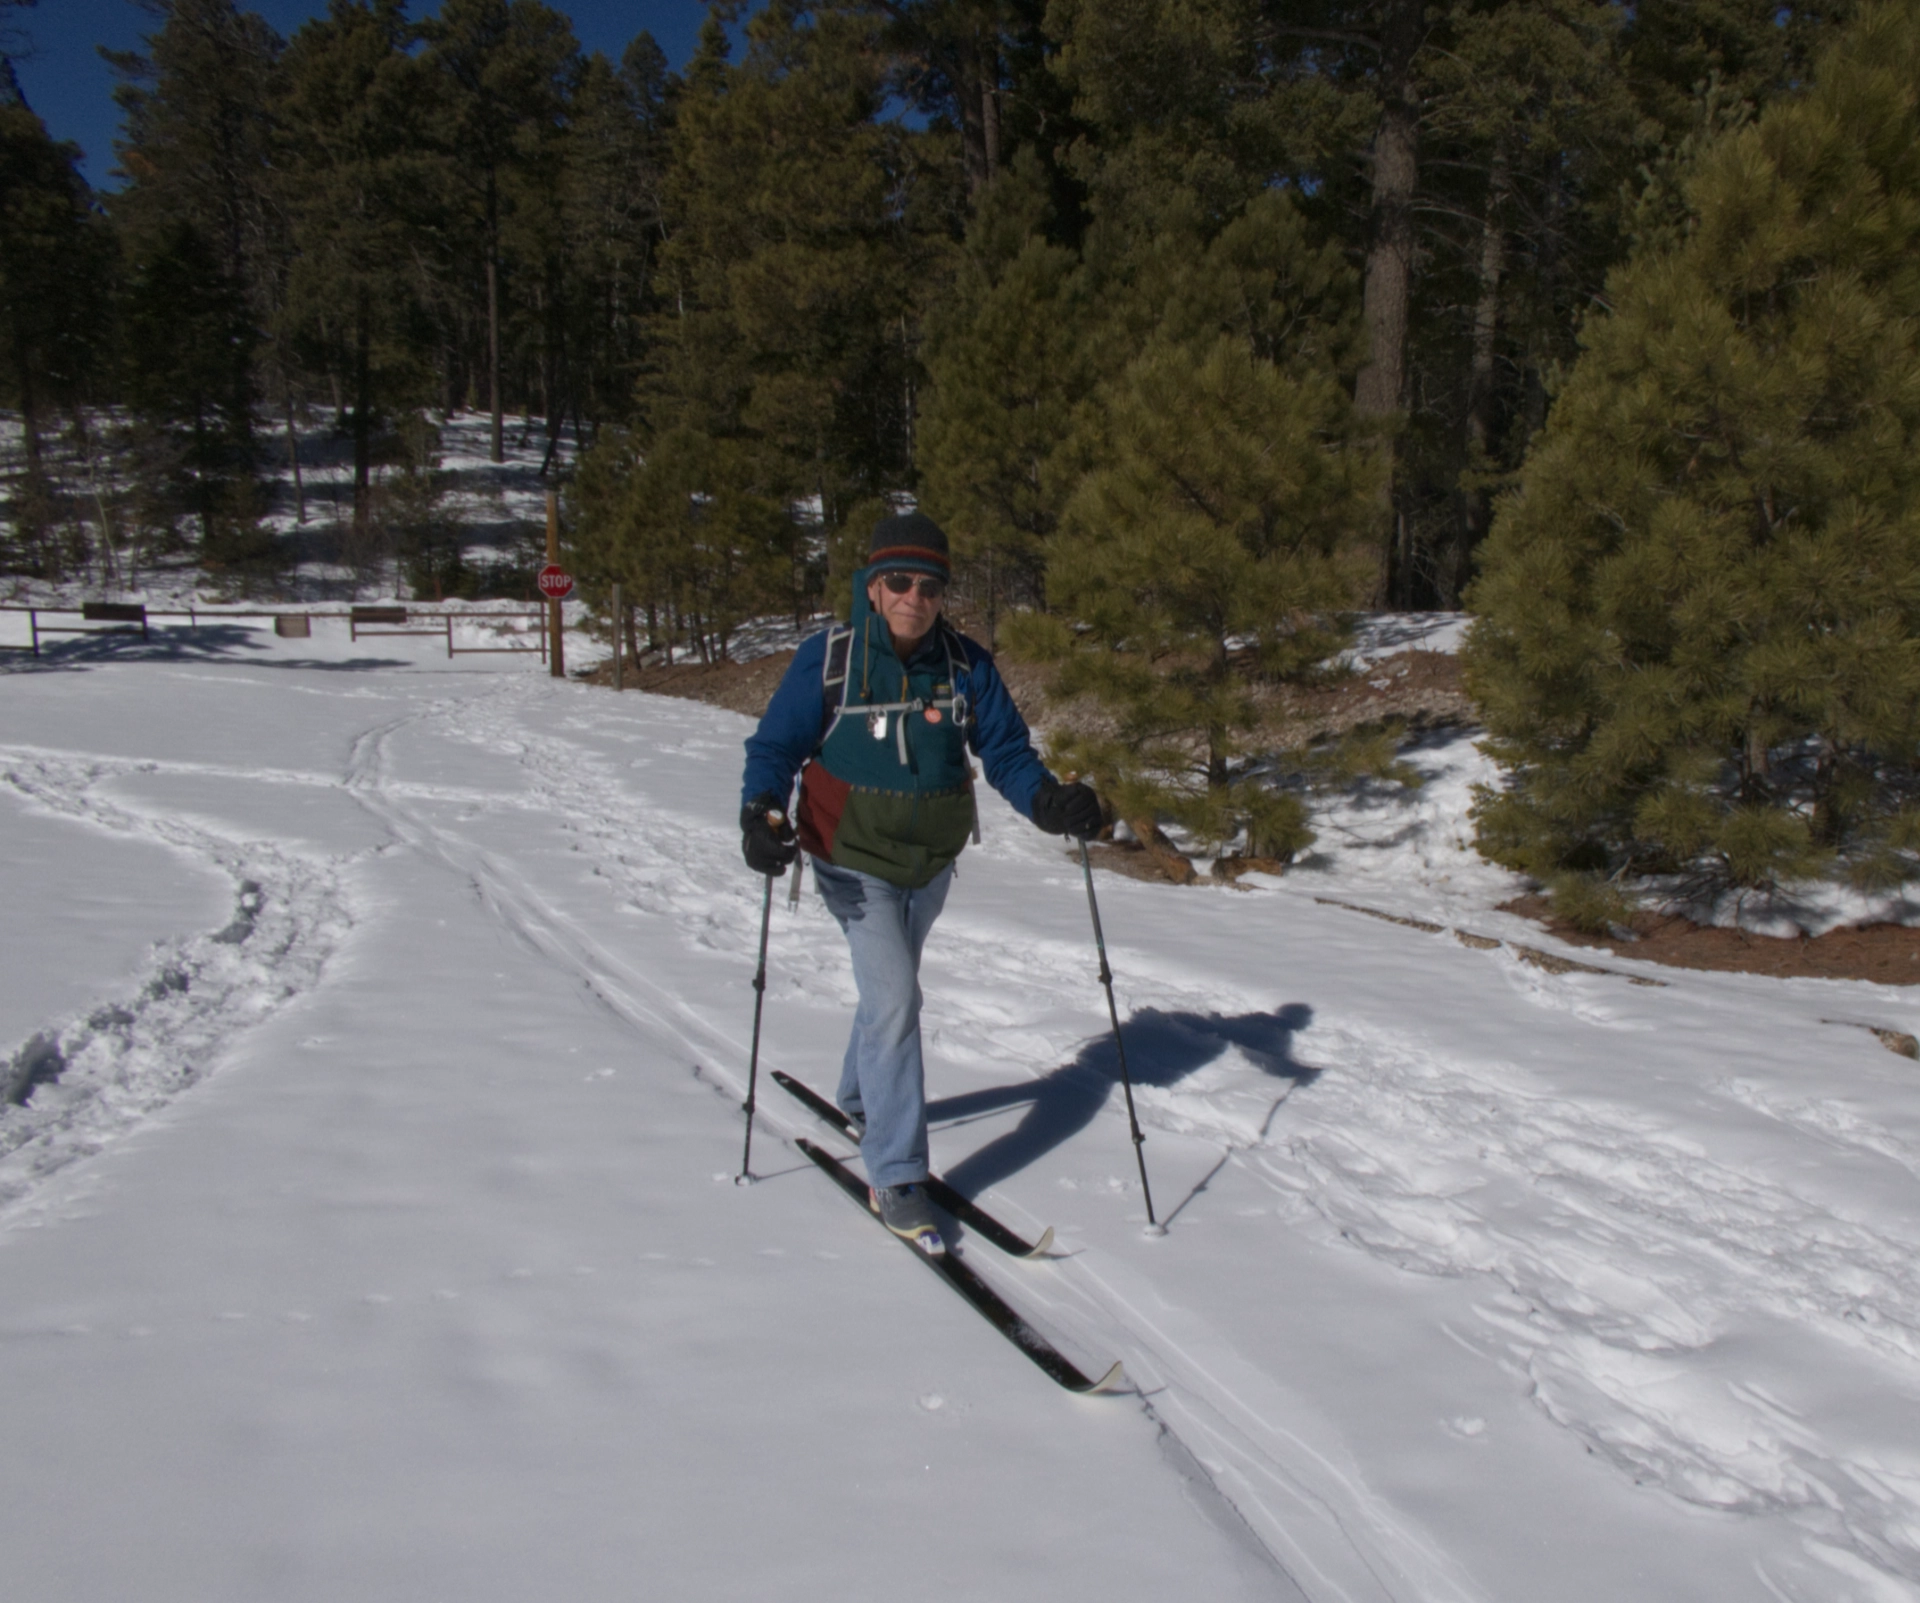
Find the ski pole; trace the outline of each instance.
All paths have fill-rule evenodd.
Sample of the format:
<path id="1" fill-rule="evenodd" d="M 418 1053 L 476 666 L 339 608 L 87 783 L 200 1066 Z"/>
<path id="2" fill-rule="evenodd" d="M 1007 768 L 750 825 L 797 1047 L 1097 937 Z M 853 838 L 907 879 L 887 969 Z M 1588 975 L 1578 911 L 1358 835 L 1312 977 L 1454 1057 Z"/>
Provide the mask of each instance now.
<path id="1" fill-rule="evenodd" d="M 753 984 L 756 995 L 750 1059 L 749 1086 L 744 1106 L 745 1124 L 742 1170 L 735 1180 L 736 1185 L 751 1184 L 753 1179 L 750 1170 L 750 1157 L 757 1082 L 757 1062 L 766 979 L 766 962 L 774 875 L 768 874 L 765 878 L 762 919 L 760 929 L 758 965 Z"/>
<path id="2" fill-rule="evenodd" d="M 1138 1121 L 1114 994 L 1112 973 L 1109 965 L 1095 892 L 1086 837 L 1081 837 L 1079 843 L 1089 906 L 1099 960 L 1099 978 L 1104 987 L 1121 1074 L 1131 1137 L 1135 1150 L 1148 1216 L 1148 1234 L 1166 1235 L 1166 1227 L 1157 1223 L 1142 1149 L 1145 1138 Z"/>

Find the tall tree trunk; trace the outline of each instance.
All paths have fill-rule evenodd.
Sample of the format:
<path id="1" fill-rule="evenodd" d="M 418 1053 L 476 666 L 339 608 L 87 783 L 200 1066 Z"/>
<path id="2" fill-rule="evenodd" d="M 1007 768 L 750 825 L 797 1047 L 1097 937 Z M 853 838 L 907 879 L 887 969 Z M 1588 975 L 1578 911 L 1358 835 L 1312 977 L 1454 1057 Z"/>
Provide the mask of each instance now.
<path id="1" fill-rule="evenodd" d="M 983 44 L 981 52 L 981 121 L 984 163 L 987 178 L 991 180 L 998 172 L 1001 159 L 1001 146 L 999 92 L 1000 70 L 997 41 L 990 35 Z"/>
<path id="2" fill-rule="evenodd" d="M 493 244 L 489 241 L 485 268 L 488 310 L 488 356 L 491 418 L 490 459 L 495 465 L 504 462 L 503 404 L 501 384 L 497 261 Z"/>
<path id="3" fill-rule="evenodd" d="M 1503 145 L 1496 150 L 1490 171 L 1477 273 L 1478 284 L 1473 327 L 1467 404 L 1464 423 L 1466 471 L 1471 474 L 1485 473 L 1492 465 L 1496 347 L 1505 252 L 1505 210 L 1511 186 L 1509 154 Z M 1487 531 L 1491 515 L 1491 498 L 1483 485 L 1475 483 L 1464 492 L 1462 542 L 1439 575 L 1442 605 L 1456 605 L 1474 550 Z"/>
<path id="4" fill-rule="evenodd" d="M 1504 271 L 1505 235 L 1504 212 L 1510 189 L 1510 163 L 1504 147 L 1496 152 L 1491 168 L 1483 219 L 1477 278 L 1477 295 L 1473 328 L 1466 427 L 1468 450 L 1483 456 L 1490 451 L 1493 420 L 1494 378 L 1500 290 Z"/>
<path id="5" fill-rule="evenodd" d="M 16 530 L 30 549 L 40 550 L 42 566 L 50 570 L 57 564 L 47 562 L 44 543 L 51 520 L 51 502 L 45 474 L 39 411 L 24 309 L 16 308 L 12 333 L 25 461 L 24 483 L 11 511 Z M 58 572 L 48 571 L 43 576 L 57 579 Z"/>
<path id="6" fill-rule="evenodd" d="M 989 35 L 978 40 L 956 40 L 949 54 L 942 50 L 940 57 L 951 81 L 960 122 L 963 161 L 970 192 L 976 192 L 994 176 L 999 166 L 998 43 Z"/>
<path id="7" fill-rule="evenodd" d="M 1372 146 L 1371 226 L 1363 289 L 1363 320 L 1369 336 L 1369 358 L 1356 379 L 1355 406 L 1362 417 L 1387 419 L 1402 410 L 1406 380 L 1405 360 L 1413 267 L 1414 233 L 1413 202 L 1418 176 L 1419 109 L 1413 98 L 1412 65 L 1424 32 L 1424 0 L 1386 0 L 1382 25 L 1380 76 L 1382 107 Z M 1384 542 L 1375 604 L 1389 604 L 1408 565 L 1404 552 L 1396 562 L 1393 474 L 1386 475 L 1379 514 Z"/>
<path id="8" fill-rule="evenodd" d="M 988 648 L 989 652 L 997 651 L 997 597 L 994 542 L 989 541 L 986 552 L 987 564 L 987 631 L 989 635 Z"/>
<path id="9" fill-rule="evenodd" d="M 193 452 L 193 493 L 199 516 L 203 552 L 211 553 L 214 536 L 212 497 L 209 487 L 209 462 L 208 431 L 206 415 L 208 403 L 203 396 L 197 396 L 192 424 Z"/>
<path id="10" fill-rule="evenodd" d="M 917 413 L 915 389 L 913 380 L 911 339 L 907 319 L 903 314 L 899 322 L 900 341 L 902 357 L 902 413 L 903 443 L 906 471 L 910 476 L 915 472 L 917 449 Z"/>
<path id="11" fill-rule="evenodd" d="M 296 493 L 297 522 L 303 526 L 307 520 L 302 471 L 298 450 L 295 412 L 290 383 L 283 372 L 282 379 L 289 463 Z"/>
<path id="12" fill-rule="evenodd" d="M 570 386 L 570 368 L 567 358 L 564 294 L 557 263 L 551 263 L 546 299 L 546 337 L 542 363 L 542 386 L 547 442 L 540 473 L 543 478 L 553 471 L 561 446 Z"/>
<path id="13" fill-rule="evenodd" d="M 1540 297 L 1552 318 L 1557 314 L 1557 293 L 1562 257 L 1561 245 L 1564 225 L 1565 193 L 1564 165 L 1557 154 L 1550 160 L 1544 205 L 1546 218 L 1540 231 L 1537 258 Z M 1526 373 L 1525 418 L 1529 442 L 1543 428 L 1550 405 L 1545 373 L 1557 354 L 1550 348 L 1544 352 L 1535 351 Z"/>
<path id="14" fill-rule="evenodd" d="M 353 523 L 356 546 L 363 556 L 370 523 L 371 387 L 371 317 L 368 292 L 361 290 L 356 311 L 353 438 L 354 446 Z"/>

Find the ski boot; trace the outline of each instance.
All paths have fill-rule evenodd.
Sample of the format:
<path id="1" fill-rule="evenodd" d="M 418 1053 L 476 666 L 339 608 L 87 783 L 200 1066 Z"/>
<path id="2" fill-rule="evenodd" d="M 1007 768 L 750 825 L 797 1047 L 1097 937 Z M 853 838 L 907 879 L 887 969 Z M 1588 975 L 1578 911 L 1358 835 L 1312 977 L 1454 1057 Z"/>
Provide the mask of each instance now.
<path id="1" fill-rule="evenodd" d="M 869 1205 L 889 1229 L 929 1255 L 943 1254 L 946 1249 L 933 1210 L 923 1187 L 917 1184 L 870 1188 Z"/>

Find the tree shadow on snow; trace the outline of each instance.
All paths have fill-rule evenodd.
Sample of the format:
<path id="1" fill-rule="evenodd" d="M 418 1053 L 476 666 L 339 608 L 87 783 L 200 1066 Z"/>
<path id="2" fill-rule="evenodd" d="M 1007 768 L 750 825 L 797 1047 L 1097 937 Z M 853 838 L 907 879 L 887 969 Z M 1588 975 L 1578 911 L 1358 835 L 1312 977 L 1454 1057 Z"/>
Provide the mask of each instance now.
<path id="1" fill-rule="evenodd" d="M 1119 1089 L 1119 1061 L 1110 1032 L 1087 1042 L 1075 1058 L 1039 1079 L 940 1099 L 927 1106 L 929 1121 L 963 1121 L 1026 1105 L 1021 1122 L 943 1173 L 947 1182 L 971 1198 L 1034 1163 L 1087 1126 Z M 1312 1023 L 1312 1008 L 1297 1002 L 1273 1012 L 1232 1016 L 1147 1009 L 1134 1014 L 1121 1025 L 1131 1079 L 1135 1086 L 1171 1087 L 1235 1047 L 1277 1082 L 1275 1107 L 1297 1087 L 1313 1083 L 1320 1071 L 1292 1060 L 1292 1037 Z"/>
<path id="2" fill-rule="evenodd" d="M 266 656 L 272 638 L 259 630 L 232 623 L 203 622 L 194 627 L 154 624 L 151 637 L 103 629 L 92 633 L 62 634 L 42 641 L 38 658 L 25 649 L 10 647 L 0 654 L 0 673 L 23 674 L 77 671 L 108 663 L 149 662 L 171 663 L 245 660 L 250 667 L 354 672 L 415 665 L 406 659 L 371 655 L 341 660 Z"/>

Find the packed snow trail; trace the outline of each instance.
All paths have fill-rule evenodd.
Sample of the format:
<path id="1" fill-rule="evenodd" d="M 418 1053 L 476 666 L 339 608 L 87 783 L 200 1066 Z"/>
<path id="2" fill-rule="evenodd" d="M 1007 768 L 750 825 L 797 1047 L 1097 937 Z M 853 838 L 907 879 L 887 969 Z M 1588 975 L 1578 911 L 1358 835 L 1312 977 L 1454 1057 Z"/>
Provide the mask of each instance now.
<path id="1" fill-rule="evenodd" d="M 1908 1501 L 1856 1491 L 1899 1482 L 1898 1430 L 1849 1453 L 1790 1419 L 1770 1390 L 1674 1366 L 1674 1356 L 1709 1348 L 1737 1320 L 1760 1317 L 1898 1361 L 1894 1376 L 1858 1369 L 1854 1385 L 1912 1384 L 1917 1278 L 1903 1236 L 1861 1224 L 1795 1188 L 1801 1154 L 1782 1167 L 1716 1161 L 1662 1109 L 1638 1109 L 1485 1053 L 1487 1044 L 1578 1026 L 1635 1037 L 1726 1017 L 1725 993 L 1767 992 L 1765 982 L 1703 980 L 1683 1002 L 1638 995 L 1607 977 L 1559 976 L 1395 930 L 1346 929 L 1338 912 L 1312 915 L 1342 932 L 1354 967 L 1383 967 L 1381 947 L 1403 946 L 1421 964 L 1473 979 L 1471 1008 L 1504 1004 L 1499 1025 L 1460 1019 L 1473 1050 L 1463 1061 L 1393 1025 L 1418 989 L 1385 995 L 1370 1016 L 1313 1022 L 1311 1009 L 1229 981 L 1264 934 L 1239 898 L 1218 897 L 1215 965 L 1139 950 L 1115 958 L 1128 997 L 1147 1126 L 1200 1141 L 1277 1197 L 1276 1218 L 1319 1221 L 1380 1260 L 1424 1274 L 1494 1281 L 1452 1333 L 1525 1377 L 1539 1406 L 1634 1478 L 1704 1507 L 1791 1512 L 1817 1534 L 1810 1550 L 1843 1573 L 1854 1556 L 1908 1579 L 1918 1572 Z M 1003 1182 L 1092 1121 L 1118 1121 L 1084 933 L 1036 933 L 1028 897 L 997 919 L 973 917 L 959 897 L 929 964 L 929 1053 L 992 1084 L 936 1102 L 934 1113 L 973 1124 L 1012 1109 L 1026 1118 L 947 1167 L 957 1184 Z M 1281 1430 L 1247 1448 L 1255 1466 L 1240 1494 L 1262 1506 L 1261 1481 L 1285 1489 L 1266 1537 L 1292 1562 L 1357 1596 L 1414 1582 L 1429 1596 L 1472 1595 L 1473 1586 L 1316 1447 Z M 637 907 L 672 913 L 705 944 L 720 918 L 707 876 L 734 873 L 732 832 L 699 818 L 676 818 L 660 837 L 681 847 L 648 860 L 636 851 L 600 769 L 583 750 L 563 747 L 578 719 L 543 737 L 519 728 L 510 742 L 542 795 L 571 819 L 604 874 L 624 881 Z M 774 952 L 789 1004 L 852 1006 L 851 978 L 819 919 Z M 1359 1565 L 1296 1550 L 1301 1522 L 1289 1501 L 1313 1508 Z M 747 951 L 755 912 L 747 885 L 726 902 L 725 949 Z M 1837 1046 L 1802 1009 L 1794 1050 L 1820 1062 Z M 1131 1194 L 1120 1132 L 1106 1131 L 1108 1194 Z M 1049 850 L 1007 817 L 994 842 L 1043 862 Z M 685 759 L 711 752 L 699 709 L 674 710 L 699 732 L 665 749 Z M 1275 1115 L 1304 1083 L 1314 1087 L 1298 1125 L 1273 1138 Z M 1112 1289 L 1093 1301 L 1138 1342 L 1137 1316 Z M 1057 860 L 1047 878 L 1055 915 L 1078 912 Z M 1716 1074 L 1697 1089 L 1753 1106 L 1746 1084 Z M 1311 1023 L 1317 1067 L 1291 1063 L 1288 1038 Z M 1690 1078 L 1691 1042 L 1679 1051 L 1636 1043 Z M 1076 1021 L 1063 1032 L 1036 1036 L 1033 1021 L 1051 1011 Z M 1899 1142 L 1851 1114 L 1855 1141 Z M 1535 1210 L 1522 1236 L 1500 1214 L 1518 1204 Z M 737 759 L 730 742 L 715 754 L 725 784 Z M 501 730 L 468 728 L 468 738 L 501 746 Z M 1100 1325 L 1081 1324 L 1083 1345 L 1098 1348 Z M 1503 1185 L 1513 1192 L 1493 1207 L 1479 1194 Z"/>
<path id="2" fill-rule="evenodd" d="M 158 943 L 140 983 L 73 1016 L 48 1023 L 13 1053 L 6 1107 L 0 1113 L 0 1204 L 27 1194 L 33 1181 L 96 1151 L 194 1082 L 230 1036 L 314 986 L 348 922 L 329 868 L 259 840 L 244 840 L 184 818 L 162 816 L 117 804 L 103 792 L 112 777 L 155 768 L 0 747 L 0 783 L 49 814 L 74 819 L 112 836 L 157 844 L 217 871 L 233 885 L 233 916 L 218 929 Z"/>
<path id="3" fill-rule="evenodd" d="M 1124 1360 L 1144 1399 L 1033 1420 L 1015 1359 L 883 1253 L 826 1304 L 809 1274 L 768 1274 L 759 1251 L 862 1253 L 842 1207 L 796 1168 L 745 1192 L 715 1184 L 736 1157 L 759 897 L 732 830 L 744 720 L 694 705 L 552 685 L 527 673 L 301 665 L 263 646 L 271 672 L 178 660 L 0 680 L 0 745 L 15 794 L 215 865 L 309 933 L 284 992 L 237 986 L 190 1078 L 204 1082 L 133 1140 L 41 1183 L 11 1217 L 46 1222 L 137 1180 L 182 1210 L 165 1239 L 193 1241 L 188 1279 L 227 1272 L 196 1244 L 233 1220 L 181 1187 L 174 1154 L 257 1100 L 219 1164 L 297 1155 L 276 1224 L 286 1240 L 313 1240 L 321 1178 L 370 1166 L 440 1230 L 515 1231 L 489 1188 L 504 1175 L 537 1176 L 544 1250 L 637 1273 L 618 1221 L 644 1217 L 657 1251 L 712 1258 L 707 1285 L 738 1316 L 720 1363 L 636 1289 L 614 1318 L 586 1276 L 517 1333 L 525 1360 L 583 1321 L 597 1374 L 662 1357 L 680 1395 L 720 1398 L 757 1364 L 800 1383 L 765 1422 L 776 1459 L 829 1419 L 860 1484 L 861 1453 L 901 1446 L 871 1397 L 901 1344 L 943 1376 L 913 1412 L 960 1428 L 955 1458 L 984 1480 L 1055 1452 L 1106 1459 L 1098 1489 L 1083 1458 L 1004 1527 L 968 1475 L 906 1510 L 1024 1532 L 1044 1505 L 1113 1597 L 1183 1596 L 1211 1585 L 1121 1563 L 1081 1534 L 1113 1517 L 1237 1594 L 1328 1599 L 1920 1597 L 1920 1473 L 1916 1473 L 1920 1091 L 1910 1065 L 1818 1021 L 1840 1013 L 1912 1029 L 1912 1000 L 1875 987 L 1674 974 L 1655 992 L 1607 976 L 1559 975 L 1313 902 L 1328 894 L 1501 932 L 1503 879 L 1459 848 L 1461 800 L 1479 762 L 1464 739 L 1437 738 L 1415 755 L 1434 780 L 1410 802 L 1363 794 L 1323 832 L 1323 858 L 1256 892 L 1167 890 L 1101 877 L 1102 902 L 1166 1241 L 1146 1241 L 1075 862 L 996 804 L 928 952 L 925 984 L 936 1163 L 1016 1225 L 1056 1224 L 1067 1257 L 1045 1266 L 973 1261 L 1070 1351 Z M 776 909 L 765 1063 L 831 1085 L 853 997 L 842 942 L 809 888 L 796 915 Z M 36 1441 L 79 1478 L 97 1457 L 56 1425 L 106 1379 L 33 1334 Z M 84 1258 L 101 1221 L 8 1239 L 10 1279 L 38 1295 L 116 1284 Z M 1080 1595 L 1050 1553 L 1030 1572 L 974 1535 L 942 1595 Z M 749 1583 L 744 1555 L 682 1510 L 668 1540 L 677 1564 L 711 1536 L 720 1596 Z M 531 1404 L 512 1413 L 513 1452 L 541 1456 L 548 1422 Z M 750 1469 L 686 1440 L 669 1430 L 713 1488 Z M 324 1102 L 328 1144 L 264 1110 Z M 600 1460 L 610 1481 L 648 1489 L 659 1462 Z M 275 1390 L 263 1385 L 239 1435 L 273 1434 Z M 449 1471 L 413 1450 L 395 1458 L 443 1495 Z M 299 1565 L 315 1562 L 284 1514 L 264 1520 Z M 341 1021 L 300 1048 L 285 1036 L 318 1011 Z M 499 1359 L 492 1318 L 458 1340 Z M 417 1250 L 401 1230 L 356 1270 Z M 196 1373 L 212 1348 L 184 1340 L 173 1361 Z M 768 1108 L 771 1128 L 813 1134 L 812 1121 Z M 29 1491 L 4 1521 L 52 1517 Z M 826 1515 L 848 1541 L 858 1498 Z M 338 1518 L 332 1482 L 308 1502 Z"/>
<path id="4" fill-rule="evenodd" d="M 636 1577 L 665 1597 L 865 1596 L 848 1558 L 935 1595 L 985 1599 L 1288 1595 L 1255 1542 L 1222 1539 L 1215 1509 L 1169 1464 L 1158 1434 L 1131 1409 L 1066 1400 L 969 1316 L 797 1169 L 748 1192 L 713 1180 L 738 1143 L 733 1099 L 697 1073 L 675 1029 L 636 1022 L 589 993 L 572 961 L 528 947 L 538 922 L 519 926 L 432 845 L 489 803 L 476 767 L 414 787 L 387 767 L 445 758 L 429 731 L 451 702 L 499 694 L 500 679 L 422 680 L 371 719 L 289 725 L 284 698 L 318 681 L 293 669 L 255 715 L 264 783 L 182 723 L 163 744 L 150 725 L 87 728 L 99 828 L 166 811 L 179 852 L 256 851 L 276 819 L 281 852 L 323 865 L 348 923 L 317 984 L 265 1017 L 235 1017 L 224 1041 L 186 1044 L 193 1087 L 86 1161 L 47 1175 L 6 1216 L 7 1311 L 0 1321 L 9 1400 L 0 1536 L 12 1591 L 37 1599 L 629 1597 Z M 72 745 L 107 678 L 123 696 L 144 688 L 132 671 L 13 679 L 4 734 L 14 750 Z M 492 793 L 532 853 L 567 854 L 556 820 L 529 816 L 509 775 Z M 281 761 L 264 749 L 306 743 L 310 762 Z"/>

